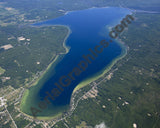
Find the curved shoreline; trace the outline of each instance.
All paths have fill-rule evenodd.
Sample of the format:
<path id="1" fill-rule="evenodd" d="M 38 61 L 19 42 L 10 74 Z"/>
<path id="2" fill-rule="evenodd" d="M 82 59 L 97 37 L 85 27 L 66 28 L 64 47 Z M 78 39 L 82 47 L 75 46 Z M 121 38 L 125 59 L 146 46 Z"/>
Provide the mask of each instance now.
<path id="1" fill-rule="evenodd" d="M 123 44 L 119 42 L 122 42 L 118 39 L 119 40 L 115 42 L 118 43 L 122 49 L 122 53 L 111 61 L 109 64 L 104 67 L 104 69 L 103 69 L 97 73 L 90 77 L 84 80 L 78 84 L 74 90 L 73 89 L 72 95 L 78 90 L 81 88 L 82 88 L 86 86 L 90 83 L 98 79 L 103 76 L 108 72 L 110 71 L 113 66 L 114 65 L 127 54 L 127 47 Z M 52 66 L 58 59 L 61 54 L 67 54 L 71 48 L 66 45 L 66 41 L 68 38 L 71 32 L 70 28 L 68 26 L 62 25 L 47 25 L 50 26 L 63 26 L 67 27 L 69 31 L 67 35 L 64 40 L 63 45 L 64 49 L 65 47 L 66 52 L 64 53 L 59 53 L 59 54 L 55 56 L 54 60 L 50 63 L 46 69 L 42 74 L 32 85 L 33 86 L 37 85 L 38 83 L 43 77 L 50 69 Z M 38 116 L 35 118 L 42 120 L 50 120 L 61 116 L 62 114 L 63 113 L 59 113 L 53 116 L 46 116 L 42 117 Z M 25 102 L 30 92 L 29 91 L 28 89 L 28 93 L 24 93 L 24 95 L 21 101 L 22 104 L 21 105 L 25 104 Z M 33 117 L 27 114 L 24 114 L 27 116 L 33 118 Z M 42 86 L 38 86 L 39 89 Z M 23 111 L 22 113 L 24 113 Z"/>
<path id="2" fill-rule="evenodd" d="M 119 39 L 118 38 L 116 43 L 118 43 L 122 49 L 122 53 L 110 62 L 110 64 L 108 65 L 102 70 L 93 76 L 90 77 L 83 81 L 79 84 L 76 87 L 73 91 L 72 95 L 77 91 L 82 88 L 86 86 L 90 83 L 102 77 L 111 70 L 112 67 L 120 60 L 124 58 L 127 54 L 127 46 L 123 44 L 125 43 L 123 42 Z M 58 113 L 57 115 L 51 116 L 47 116 L 41 117 L 43 116 L 37 116 L 36 119 L 41 120 L 52 120 L 58 118 L 62 116 L 62 113 Z M 40 76 L 42 77 L 38 78 L 40 79 L 36 81 L 36 84 L 34 83 L 33 87 L 35 85 L 38 83 L 38 82 L 45 74 L 50 68 L 52 65 L 57 59 L 59 55 L 57 55 L 57 56 L 54 60 L 47 68 L 44 74 Z M 30 91 L 27 89 L 24 93 L 24 97 L 23 95 L 24 101 L 22 99 L 22 103 L 25 102 L 25 97 L 26 99 L 29 94 L 29 91 L 28 93 L 26 92 L 27 90 Z M 29 117 L 34 119 L 34 117 L 25 113 L 22 111 L 21 111 L 23 114 Z M 68 50 L 66 53 L 67 54 L 69 50 L 68 48 L 66 47 Z M 66 36 L 68 39 L 68 36 L 70 33 Z M 64 53 L 59 53 L 62 54 Z M 67 45 L 63 45 L 65 46 Z M 71 106 L 70 108 L 72 108 Z"/>
<path id="3" fill-rule="evenodd" d="M 118 39 L 116 43 L 122 48 L 122 53 L 110 62 L 110 64 L 109 64 L 103 69 L 94 75 L 86 79 L 79 83 L 73 91 L 72 95 L 77 91 L 82 88 L 86 86 L 92 82 L 102 77 L 108 72 L 109 72 L 114 65 L 120 60 L 124 58 L 127 54 L 127 46 L 124 45 L 124 43 L 122 43 L 122 41 Z"/>
<path id="4" fill-rule="evenodd" d="M 57 54 L 54 59 L 47 67 L 40 76 L 40 77 L 35 80 L 31 85 L 29 88 L 30 88 L 37 85 L 39 81 L 43 78 L 44 75 L 46 75 L 52 66 L 58 59 L 60 56 L 64 54 L 65 55 L 66 54 L 69 52 L 70 48 L 70 47 L 66 45 L 66 41 L 72 32 L 70 28 L 68 26 L 62 25 L 50 25 L 53 26 L 63 26 L 67 28 L 68 30 L 66 37 L 65 37 L 63 42 L 63 46 L 65 50 L 65 51 L 64 53 L 62 52 Z M 20 111 L 25 115 L 31 118 L 35 118 L 34 117 L 22 111 L 24 110 L 22 109 L 25 105 L 26 104 L 26 100 L 28 97 L 30 93 L 30 90 L 28 89 L 26 89 L 23 94 L 20 104 Z M 37 119 L 44 120 L 42 119 L 46 120 L 55 118 L 60 115 L 62 114 L 60 112 L 59 114 L 55 116 L 45 117 L 38 117 L 37 115 Z M 37 87 L 39 88 L 42 86 Z"/>

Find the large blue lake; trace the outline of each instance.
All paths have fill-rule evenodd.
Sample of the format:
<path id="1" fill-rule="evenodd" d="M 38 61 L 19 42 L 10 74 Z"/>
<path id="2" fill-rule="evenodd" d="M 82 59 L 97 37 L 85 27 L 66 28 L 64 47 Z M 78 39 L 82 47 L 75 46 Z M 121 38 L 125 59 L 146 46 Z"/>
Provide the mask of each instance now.
<path id="1" fill-rule="evenodd" d="M 115 41 L 109 44 L 109 46 L 104 49 L 102 44 L 101 46 L 99 41 L 104 40 L 110 42 L 109 34 L 109 27 L 112 27 L 118 24 L 126 15 L 132 13 L 128 10 L 123 8 L 110 7 L 108 8 L 93 8 L 84 10 L 69 12 L 65 15 L 54 19 L 42 22 L 35 24 L 35 26 L 52 25 L 64 25 L 70 27 L 71 33 L 66 41 L 66 45 L 70 47 L 69 51 L 66 55 L 60 56 L 61 58 L 50 70 L 48 74 L 45 79 L 41 80 L 36 87 L 31 88 L 30 90 L 34 90 L 36 88 L 39 90 L 34 92 L 34 97 L 30 96 L 26 101 L 28 109 L 33 106 L 39 110 L 38 104 L 40 100 L 43 101 L 47 97 L 52 104 L 47 105 L 48 107 L 42 110 L 36 115 L 43 116 L 49 116 L 54 115 L 67 110 L 70 103 L 71 96 L 74 89 L 79 83 L 87 78 L 92 76 L 105 69 L 107 65 L 109 65 L 113 60 L 121 55 L 123 50 L 121 46 Z M 98 50 L 102 52 L 94 54 L 96 45 Z M 86 63 L 81 63 L 81 67 L 77 65 L 82 61 Z M 30 111 L 30 110 L 24 110 L 24 112 Z M 68 75 L 71 71 L 73 74 Z M 88 55 L 92 55 L 94 59 Z M 89 65 L 85 68 L 86 64 Z M 55 85 L 56 82 L 59 86 Z M 82 69 L 84 65 L 85 69 Z M 88 57 L 89 60 L 85 59 Z M 37 88 L 38 86 L 41 88 Z M 53 101 L 54 95 L 55 97 Z M 58 79 L 63 78 L 60 80 Z"/>

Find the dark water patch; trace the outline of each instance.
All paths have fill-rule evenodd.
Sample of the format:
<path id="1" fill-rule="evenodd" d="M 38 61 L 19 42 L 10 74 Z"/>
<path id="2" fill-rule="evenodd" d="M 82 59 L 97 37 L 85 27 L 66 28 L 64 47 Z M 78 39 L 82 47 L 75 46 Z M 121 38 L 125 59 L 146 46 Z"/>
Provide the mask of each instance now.
<path id="1" fill-rule="evenodd" d="M 48 79 L 42 79 L 36 86 L 30 89 L 31 92 L 29 97 L 34 96 L 32 99 L 27 98 L 25 103 L 28 103 L 28 107 L 23 111 L 29 114 L 32 114 L 29 108 L 33 106 L 39 110 L 38 103 L 41 101 L 46 101 L 47 103 L 46 97 L 50 103 L 47 108 L 36 114 L 39 116 L 49 116 L 58 114 L 59 112 L 63 112 L 67 110 L 69 106 L 71 95 L 75 87 L 81 82 L 87 78 L 101 71 L 108 65 L 116 58 L 122 54 L 122 49 L 120 45 L 114 41 L 111 43 L 109 43 L 109 46 L 105 48 L 101 45 L 100 46 L 100 41 L 105 40 L 109 42 L 110 41 L 109 34 L 109 27 L 116 25 L 126 15 L 130 13 L 129 10 L 121 8 L 112 8 L 95 8 L 79 11 L 70 12 L 63 16 L 55 19 L 35 24 L 35 26 L 50 25 L 68 25 L 72 32 L 65 43 L 71 48 L 69 52 L 65 55 L 64 54 L 60 61 L 59 60 L 55 66 L 50 69 L 50 73 L 47 75 Z M 103 52 L 96 53 L 97 55 L 93 54 L 93 52 L 98 45 L 98 50 L 103 48 Z M 79 65 L 81 61 L 86 62 L 88 66 L 84 69 Z M 74 68 L 79 69 L 79 75 L 76 75 L 73 71 Z M 35 88 L 36 92 L 31 90 Z M 63 86 L 68 85 L 65 87 Z"/>

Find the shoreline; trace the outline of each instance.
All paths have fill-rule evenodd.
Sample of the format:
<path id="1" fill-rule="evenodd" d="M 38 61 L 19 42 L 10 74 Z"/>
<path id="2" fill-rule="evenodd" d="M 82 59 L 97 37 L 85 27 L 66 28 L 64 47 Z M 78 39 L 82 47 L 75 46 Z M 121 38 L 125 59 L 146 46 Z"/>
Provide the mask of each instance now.
<path id="1" fill-rule="evenodd" d="M 87 78 L 78 84 L 76 87 L 73 91 L 72 95 L 77 91 L 82 88 L 86 86 L 92 82 L 102 77 L 111 70 L 112 67 L 120 60 L 124 58 L 127 54 L 127 46 L 124 45 L 124 42 L 123 42 L 119 39 L 118 38 L 116 43 L 122 48 L 122 53 L 110 62 L 110 64 L 109 64 L 103 69 L 94 75 Z"/>
<path id="2" fill-rule="evenodd" d="M 92 82 L 100 78 L 101 77 L 103 77 L 106 73 L 110 71 L 113 66 L 120 60 L 124 58 L 127 54 L 128 49 L 128 45 L 127 47 L 124 42 L 123 42 L 119 37 L 115 40 L 117 44 L 121 47 L 122 51 L 122 53 L 111 61 L 109 64 L 104 67 L 104 69 L 103 69 L 92 76 L 90 76 L 84 80 L 79 83 L 74 89 L 72 93 L 72 95 L 77 91 L 82 88 L 86 86 Z M 115 26 L 116 26 L 117 22 L 116 20 L 115 22 L 108 26 L 107 30 L 109 33 L 111 29 Z M 119 22 L 122 20 L 120 19 L 117 21 Z"/>
<path id="3" fill-rule="evenodd" d="M 62 25 L 50 25 L 53 26 L 63 26 L 67 28 L 68 30 L 66 37 L 65 37 L 63 42 L 63 46 L 65 50 L 64 54 L 63 52 L 58 53 L 53 60 L 47 67 L 40 76 L 40 77 L 35 80 L 29 87 L 30 88 L 37 85 L 38 83 L 43 77 L 47 72 L 48 74 L 48 72 L 52 66 L 58 59 L 60 56 L 61 55 L 65 54 L 64 55 L 68 53 L 70 49 L 70 47 L 66 45 L 66 41 L 70 35 L 72 33 L 70 28 L 68 26 Z M 25 106 L 26 100 L 31 92 L 30 91 L 29 89 L 26 89 L 23 94 L 22 98 L 20 102 L 20 111 L 25 115 L 33 119 L 34 119 L 34 117 L 22 111 L 24 110 L 22 108 Z M 50 117 L 38 117 L 37 115 L 37 119 L 41 119 L 39 120 L 43 119 L 45 120 L 46 119 L 53 119 L 53 118 L 58 116 L 62 114 L 60 113 L 57 115 L 52 116 Z M 36 86 L 39 88 L 42 86 Z"/>
<path id="4" fill-rule="evenodd" d="M 72 95 L 78 90 L 86 86 L 90 83 L 98 79 L 103 76 L 112 69 L 112 68 L 116 63 L 127 55 L 127 46 L 123 44 L 125 43 L 123 42 L 118 38 L 116 41 L 116 42 L 120 47 L 122 49 L 122 53 L 111 61 L 108 65 L 105 66 L 102 70 L 95 74 L 87 78 L 79 83 L 75 88 L 72 93 Z M 52 66 L 58 59 L 61 54 L 65 54 L 64 55 L 68 53 L 70 49 L 71 48 L 66 45 L 66 41 L 71 33 L 71 28 L 70 30 L 69 26 L 61 25 L 56 24 L 58 25 L 41 25 L 44 26 L 62 26 L 67 27 L 68 31 L 69 30 L 65 38 L 64 37 L 63 47 L 65 48 L 66 52 L 64 53 L 58 53 L 55 57 L 53 61 L 49 64 L 40 77 L 36 80 L 35 81 L 32 85 L 31 87 L 32 87 L 38 84 L 38 83 L 43 77 L 50 69 Z M 43 116 L 39 116 L 35 117 L 38 119 L 45 120 L 52 120 L 62 116 L 62 113 L 59 113 L 53 116 L 47 116 L 41 117 Z M 28 88 L 28 93 L 25 93 L 26 92 L 25 90 L 24 94 L 21 100 L 20 109 L 22 104 L 24 107 L 24 103 L 25 103 L 27 98 L 29 94 L 29 93 L 33 93 L 29 91 L 29 90 Z M 33 118 L 34 117 L 25 113 L 26 116 Z M 42 87 L 40 86 L 36 87 L 38 88 Z M 110 27 L 111 27 L 114 25 L 112 24 Z M 22 113 L 24 113 L 23 111 Z"/>
<path id="5" fill-rule="evenodd" d="M 114 59 L 112 60 L 110 64 L 109 64 L 103 69 L 96 74 L 90 77 L 78 84 L 74 90 L 73 89 L 72 95 L 77 91 L 82 88 L 87 86 L 90 83 L 102 77 L 111 70 L 114 65 L 120 60 L 124 58 L 127 54 L 127 46 L 123 43 L 125 42 L 120 41 L 122 40 L 118 38 L 116 43 L 118 43 L 122 49 L 122 53 Z M 37 116 L 36 119 L 41 120 L 53 120 L 61 117 L 62 115 L 62 113 L 58 113 L 58 114 L 51 116 L 47 116 L 41 117 L 43 116 Z M 24 96 L 22 97 L 27 98 L 28 94 L 29 96 L 29 91 L 28 89 L 24 92 Z M 58 54 L 57 56 L 51 64 L 50 64 L 46 70 L 47 70 L 46 72 L 50 69 L 51 65 L 57 60 L 56 58 L 58 58 Z M 25 113 L 22 111 L 21 111 L 24 115 L 29 117 L 33 119 L 34 119 L 34 117 Z M 36 85 L 38 82 L 41 78 L 37 81 Z M 40 77 L 44 77 L 42 76 L 46 74 L 44 74 Z M 25 102 L 25 98 L 24 101 L 21 102 Z M 35 86 L 35 85 L 36 84 L 32 85 Z M 28 93 L 26 92 L 27 90 L 28 92 Z M 68 37 L 67 35 L 66 37 Z M 70 111 L 70 108 L 69 109 Z"/>

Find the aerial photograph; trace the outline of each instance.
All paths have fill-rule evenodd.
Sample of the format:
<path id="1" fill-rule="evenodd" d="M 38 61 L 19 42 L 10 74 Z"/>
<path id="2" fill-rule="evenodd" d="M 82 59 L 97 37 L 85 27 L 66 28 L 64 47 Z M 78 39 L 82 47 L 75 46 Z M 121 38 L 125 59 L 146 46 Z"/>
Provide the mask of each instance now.
<path id="1" fill-rule="evenodd" d="M 0 128 L 160 128 L 160 0 L 0 0 Z"/>

